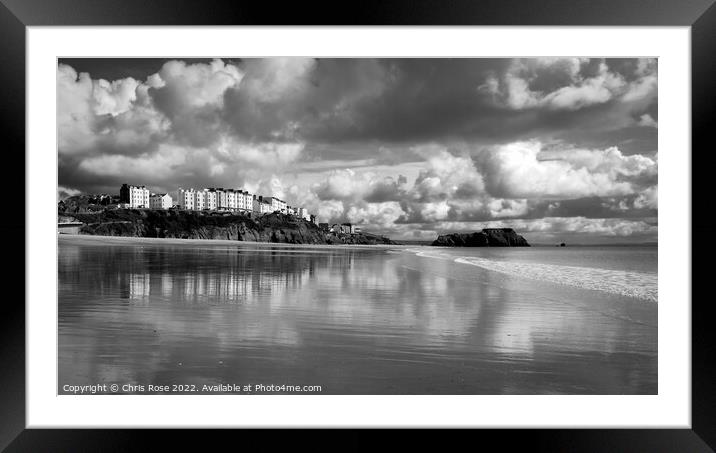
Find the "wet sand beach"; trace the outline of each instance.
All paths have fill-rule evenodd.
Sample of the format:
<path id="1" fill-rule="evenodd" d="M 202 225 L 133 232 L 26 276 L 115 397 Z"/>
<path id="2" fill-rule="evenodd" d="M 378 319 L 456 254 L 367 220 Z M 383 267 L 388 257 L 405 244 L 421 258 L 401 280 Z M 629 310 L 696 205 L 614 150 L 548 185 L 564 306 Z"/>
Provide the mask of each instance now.
<path id="1" fill-rule="evenodd" d="M 60 235 L 58 239 L 59 367 L 59 394 L 64 386 L 103 383 L 220 385 L 224 384 L 320 385 L 320 394 L 655 394 L 657 390 L 657 302 L 585 284 L 545 281 L 536 272 L 546 266 L 588 267 L 589 272 L 572 271 L 576 282 L 590 278 L 595 269 L 612 272 L 612 278 L 650 283 L 656 266 L 654 251 L 550 250 L 443 250 L 427 247 L 391 246 L 303 246 L 222 241 L 113 238 Z M 510 273 L 510 260 L 520 264 L 520 272 Z M 528 267 L 531 261 L 544 267 Z"/>

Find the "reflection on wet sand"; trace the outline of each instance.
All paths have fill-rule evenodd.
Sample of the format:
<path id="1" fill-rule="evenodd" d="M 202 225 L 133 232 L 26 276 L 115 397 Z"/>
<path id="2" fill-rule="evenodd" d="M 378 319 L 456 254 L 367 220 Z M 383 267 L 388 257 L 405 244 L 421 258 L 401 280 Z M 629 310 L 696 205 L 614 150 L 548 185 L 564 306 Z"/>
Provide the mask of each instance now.
<path id="1" fill-rule="evenodd" d="M 103 245 L 70 238 L 59 241 L 59 382 L 73 384 L 112 382 L 147 384 L 212 383 L 322 385 L 323 393 L 350 394 L 656 393 L 656 324 L 654 307 L 565 288 L 541 286 L 447 260 L 419 258 L 413 254 L 380 250 L 262 248 L 149 244 Z M 625 309 L 615 316 L 615 304 Z"/>

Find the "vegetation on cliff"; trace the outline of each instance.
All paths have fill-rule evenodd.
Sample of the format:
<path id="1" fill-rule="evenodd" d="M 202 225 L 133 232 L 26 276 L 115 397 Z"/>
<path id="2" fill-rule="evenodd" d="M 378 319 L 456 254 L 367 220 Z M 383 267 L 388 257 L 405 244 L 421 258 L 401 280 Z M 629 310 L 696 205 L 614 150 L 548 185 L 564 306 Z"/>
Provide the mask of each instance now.
<path id="1" fill-rule="evenodd" d="M 167 210 L 110 209 L 99 212 L 63 214 L 85 224 L 80 230 L 80 234 L 113 236 L 198 239 L 215 239 L 245 241 L 301 244 L 396 244 L 388 238 L 367 234 L 332 234 L 321 230 L 314 224 L 301 218 L 277 213 L 267 214 L 253 218 L 243 214 L 214 212 Z"/>
<path id="2" fill-rule="evenodd" d="M 58 213 L 63 214 L 88 213 L 105 211 L 104 210 L 111 206 L 116 207 L 119 202 L 119 197 L 117 196 L 102 194 L 97 195 L 75 195 L 58 202 Z"/>

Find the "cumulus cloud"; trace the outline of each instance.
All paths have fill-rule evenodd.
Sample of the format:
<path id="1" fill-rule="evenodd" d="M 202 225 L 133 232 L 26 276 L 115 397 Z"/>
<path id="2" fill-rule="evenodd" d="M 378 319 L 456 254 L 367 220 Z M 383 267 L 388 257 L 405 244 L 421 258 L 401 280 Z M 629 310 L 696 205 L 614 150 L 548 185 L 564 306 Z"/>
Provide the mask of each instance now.
<path id="1" fill-rule="evenodd" d="M 101 79 L 93 80 L 88 73 L 77 73 L 72 67 L 62 64 L 58 65 L 57 79 L 58 87 L 58 119 L 59 151 L 60 155 L 106 152 L 129 154 L 139 154 L 150 151 L 160 142 L 187 140 L 192 145 L 212 143 L 216 137 L 209 138 L 207 132 L 216 132 L 216 112 L 222 108 L 224 92 L 241 82 L 242 74 L 235 66 L 215 60 L 207 64 L 187 64 L 181 61 L 170 61 L 164 64 L 158 73 L 148 76 L 144 83 L 130 77 L 111 81 Z"/>
<path id="2" fill-rule="evenodd" d="M 265 103 L 281 101 L 293 95 L 300 95 L 302 90 L 309 81 L 307 77 L 316 65 L 316 60 L 308 58 L 294 57 L 285 57 L 281 58 L 257 59 L 248 61 L 249 68 L 247 72 L 247 76 L 242 83 L 242 88 L 250 93 L 250 98 L 258 103 Z"/>
<path id="3" fill-rule="evenodd" d="M 138 97 L 136 92 L 139 82 L 131 78 L 127 78 L 110 82 L 102 79 L 95 82 L 93 89 L 93 96 L 95 103 L 95 113 L 98 115 L 104 115 L 108 114 L 114 117 L 129 110 L 134 102 Z"/>
<path id="4" fill-rule="evenodd" d="M 657 186 L 653 186 L 646 189 L 637 196 L 633 203 L 633 207 L 637 209 L 649 208 L 650 209 L 657 209 L 658 205 L 658 191 Z"/>
<path id="5" fill-rule="evenodd" d="M 528 204 L 526 199 L 494 199 L 487 204 L 490 216 L 494 218 L 511 217 L 516 217 L 525 215 L 528 211 Z"/>
<path id="6" fill-rule="evenodd" d="M 443 148 L 435 153 L 426 160 L 426 167 L 418 176 L 415 182 L 413 195 L 416 200 L 426 202 L 438 200 L 471 198 L 480 195 L 484 190 L 483 177 L 477 170 L 472 159 L 468 156 L 455 156 Z"/>
<path id="7" fill-rule="evenodd" d="M 645 113 L 645 114 L 641 115 L 636 123 L 640 126 L 657 128 L 658 127 L 658 123 L 649 114 Z"/>
<path id="8" fill-rule="evenodd" d="M 317 212 L 317 214 L 322 220 L 331 221 L 338 221 L 344 219 L 344 214 L 345 208 L 343 202 L 338 200 L 329 200 L 316 204 L 312 204 L 313 212 Z"/>
<path id="9" fill-rule="evenodd" d="M 351 168 L 334 170 L 327 174 L 324 181 L 315 185 L 313 189 L 318 197 L 323 200 L 365 200 L 372 203 L 399 200 L 404 196 L 407 179 L 400 174 L 395 178 L 391 176 L 382 177 L 371 171 L 356 172 Z"/>
<path id="10" fill-rule="evenodd" d="M 58 93 L 58 136 L 60 157 L 73 155 L 92 154 L 103 151 L 115 153 L 128 154 L 148 151 L 156 143 L 165 138 L 170 124 L 162 114 L 154 109 L 147 95 L 146 86 L 131 78 L 120 79 L 111 82 L 101 79 L 93 81 L 87 73 L 78 73 L 67 65 L 59 64 L 57 73 Z"/>
<path id="11" fill-rule="evenodd" d="M 60 154 L 78 152 L 84 150 L 94 139 L 94 100 L 92 96 L 93 82 L 87 73 L 78 74 L 74 69 L 66 65 L 59 64 L 57 74 L 57 114 L 59 149 Z"/>
<path id="12" fill-rule="evenodd" d="M 643 58 L 637 60 L 637 66 L 634 74 L 637 78 L 629 83 L 628 89 L 622 97 L 622 102 L 629 102 L 646 100 L 650 100 L 657 95 L 658 80 L 657 67 L 657 60 Z"/>
<path id="13" fill-rule="evenodd" d="M 550 110 L 577 110 L 594 105 L 604 104 L 613 100 L 628 102 L 640 101 L 656 94 L 656 60 L 642 60 L 634 72 L 638 79 L 629 82 L 625 76 L 610 69 L 604 61 L 600 62 L 593 73 L 588 72 L 589 59 L 579 58 L 540 58 L 527 60 L 515 59 L 502 75 L 490 74 L 478 89 L 490 96 L 496 104 L 515 110 L 542 108 Z M 544 80 L 548 79 L 552 86 Z"/>
<path id="14" fill-rule="evenodd" d="M 232 134 L 229 126 L 223 123 L 224 100 L 228 91 L 238 89 L 246 73 L 237 66 L 216 59 L 208 62 L 188 64 L 183 61 L 169 60 L 142 82 L 129 77 L 111 81 L 91 78 L 89 73 L 79 73 L 68 65 L 60 64 L 57 71 L 58 99 L 59 172 L 61 179 L 71 174 L 76 183 L 102 190 L 121 181 L 152 184 L 164 190 L 175 190 L 177 186 L 222 184 L 231 187 L 256 183 L 296 161 L 304 148 L 304 143 L 297 140 L 266 141 L 256 142 Z"/>
<path id="15" fill-rule="evenodd" d="M 397 219 L 398 224 L 428 224 L 441 221 L 465 222 L 567 215 L 610 218 L 637 215 L 654 215 L 655 204 L 646 202 L 653 193 L 648 188 L 655 183 L 657 174 L 657 156 L 624 155 L 615 147 L 600 150 L 578 149 L 567 147 L 546 147 L 537 141 L 513 143 L 477 150 L 472 157 L 454 156 L 446 150 L 434 151 L 434 157 L 427 159 L 412 188 L 408 189 L 400 205 L 405 214 Z M 467 185 L 474 190 L 464 190 Z"/>
<path id="16" fill-rule="evenodd" d="M 369 203 L 358 206 L 351 206 L 346 213 L 346 218 L 351 222 L 375 228 L 380 230 L 389 229 L 403 213 L 400 205 L 396 202 L 382 202 L 380 203 Z"/>
<path id="17" fill-rule="evenodd" d="M 242 163 L 258 167 L 273 168 L 281 168 L 296 161 L 300 155 L 304 147 L 304 143 L 289 143 L 263 142 L 261 143 L 234 143 L 231 147 L 220 146 L 218 150 L 221 156 Z"/>
<path id="18" fill-rule="evenodd" d="M 132 157 L 121 155 L 102 155 L 85 159 L 79 165 L 79 169 L 87 171 L 100 176 L 122 176 L 128 173 L 134 175 L 142 180 L 160 180 L 177 172 L 179 166 L 185 163 L 187 158 L 186 149 L 162 145 L 157 153 Z"/>
<path id="19" fill-rule="evenodd" d="M 635 185 L 629 178 L 638 178 L 657 175 L 657 164 L 655 160 L 641 155 L 624 156 L 616 147 L 600 150 L 575 149 L 543 150 L 543 145 L 535 140 L 530 142 L 519 142 L 498 146 L 480 154 L 478 159 L 480 170 L 485 176 L 485 184 L 491 195 L 512 198 L 575 198 L 591 196 L 612 196 L 633 193 Z"/>
<path id="20" fill-rule="evenodd" d="M 273 174 L 266 179 L 261 179 L 255 184 L 250 183 L 244 186 L 246 189 L 253 193 L 263 194 L 269 196 L 277 197 L 285 200 L 285 199 L 290 192 L 286 188 L 283 180 L 277 174 Z"/>
<path id="21" fill-rule="evenodd" d="M 546 146 L 537 141 L 509 143 L 495 147 L 453 153 L 442 147 L 429 145 L 415 151 L 425 159 L 417 165 L 420 169 L 412 180 L 402 175 L 388 176 L 377 173 L 371 165 L 358 170 L 349 168 L 325 171 L 314 175 L 320 182 L 291 187 L 290 194 L 323 216 L 324 221 L 351 221 L 386 230 L 405 231 L 403 225 L 412 225 L 431 230 L 441 222 L 469 223 L 477 221 L 506 221 L 547 217 L 614 218 L 655 215 L 655 190 L 651 189 L 657 177 L 657 156 L 625 155 L 617 148 L 595 149 L 574 148 L 563 144 Z M 300 197 L 300 192 L 307 192 L 310 196 Z"/>
<path id="22" fill-rule="evenodd" d="M 198 108 L 210 105 L 219 107 L 223 106 L 223 97 L 226 90 L 237 86 L 241 81 L 244 75 L 235 65 L 225 64 L 222 60 L 216 59 L 208 64 L 187 64 L 183 61 L 173 60 L 165 63 L 159 72 L 151 77 L 151 82 L 161 102 L 160 104 L 170 113 L 176 113 L 180 108 L 191 107 Z"/>
<path id="23" fill-rule="evenodd" d="M 397 178 L 389 176 L 373 181 L 363 199 L 367 202 L 373 203 L 377 203 L 389 201 L 399 201 L 404 195 L 406 191 L 407 179 L 404 175 L 398 175 Z"/>
<path id="24" fill-rule="evenodd" d="M 365 190 L 365 183 L 370 179 L 369 175 L 362 174 L 356 178 L 356 172 L 350 169 L 334 170 L 325 181 L 316 187 L 316 192 L 319 198 L 326 200 L 337 199 L 348 199 L 356 197 Z"/>

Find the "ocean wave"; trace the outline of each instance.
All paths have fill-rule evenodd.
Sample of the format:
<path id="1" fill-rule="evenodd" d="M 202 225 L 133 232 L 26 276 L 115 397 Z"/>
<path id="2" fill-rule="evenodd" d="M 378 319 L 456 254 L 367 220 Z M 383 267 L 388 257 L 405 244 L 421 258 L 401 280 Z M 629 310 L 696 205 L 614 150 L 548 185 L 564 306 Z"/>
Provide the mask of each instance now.
<path id="1" fill-rule="evenodd" d="M 658 278 L 657 274 L 596 268 L 524 262 L 499 261 L 475 257 L 456 257 L 455 262 L 472 265 L 504 274 L 563 285 L 627 296 L 655 302 L 658 300 Z"/>
<path id="2" fill-rule="evenodd" d="M 418 256 L 436 259 L 445 259 L 482 268 L 507 275 L 580 288 L 599 291 L 636 298 L 652 302 L 658 302 L 658 274 L 650 273 L 588 267 L 488 259 L 471 256 L 462 256 L 458 257 L 437 251 L 428 251 L 416 249 L 407 250 L 414 253 Z"/>

